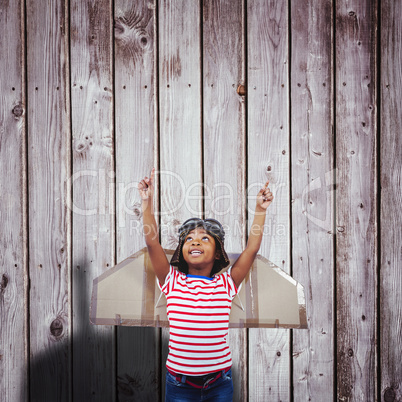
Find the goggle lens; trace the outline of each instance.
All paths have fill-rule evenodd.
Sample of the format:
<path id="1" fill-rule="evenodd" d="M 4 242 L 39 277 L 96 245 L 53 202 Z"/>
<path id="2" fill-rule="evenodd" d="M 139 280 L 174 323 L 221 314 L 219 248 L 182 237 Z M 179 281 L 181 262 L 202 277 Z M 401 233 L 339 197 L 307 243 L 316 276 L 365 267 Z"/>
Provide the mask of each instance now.
<path id="1" fill-rule="evenodd" d="M 184 234 L 185 234 L 199 226 L 203 227 L 206 230 L 219 237 L 224 242 L 224 230 L 220 222 L 214 219 L 210 218 L 205 220 L 198 218 L 190 218 L 183 223 L 178 230 L 180 238 Z"/>

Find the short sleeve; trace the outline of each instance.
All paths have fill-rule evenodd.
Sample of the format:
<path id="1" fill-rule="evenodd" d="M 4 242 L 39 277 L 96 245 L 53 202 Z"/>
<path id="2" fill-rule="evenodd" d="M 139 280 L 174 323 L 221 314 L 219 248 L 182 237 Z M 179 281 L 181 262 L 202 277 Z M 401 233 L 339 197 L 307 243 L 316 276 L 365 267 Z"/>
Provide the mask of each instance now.
<path id="1" fill-rule="evenodd" d="M 166 276 L 164 284 L 161 284 L 159 280 L 157 281 L 159 289 L 167 296 L 172 288 L 173 282 L 177 273 L 177 272 L 170 264 L 170 267 L 168 275 Z"/>
<path id="2" fill-rule="evenodd" d="M 236 286 L 231 276 L 231 266 L 228 270 L 221 274 L 219 275 L 222 277 L 223 283 L 228 294 L 231 299 L 235 297 L 239 290 Z"/>

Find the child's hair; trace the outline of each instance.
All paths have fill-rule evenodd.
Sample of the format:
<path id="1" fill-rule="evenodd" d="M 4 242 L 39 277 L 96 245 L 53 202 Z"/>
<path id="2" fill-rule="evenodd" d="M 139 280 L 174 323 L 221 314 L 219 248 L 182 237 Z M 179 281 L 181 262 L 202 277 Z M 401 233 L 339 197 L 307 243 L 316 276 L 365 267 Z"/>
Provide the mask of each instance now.
<path id="1" fill-rule="evenodd" d="M 215 239 L 216 249 L 219 252 L 220 258 L 215 260 L 210 276 L 212 276 L 220 271 L 230 263 L 229 259 L 224 249 L 224 240 L 225 234 L 222 226 L 216 219 L 207 219 L 203 220 L 199 218 L 190 218 L 183 223 L 178 230 L 179 234 L 179 243 L 171 259 L 170 264 L 178 267 L 178 270 L 186 274 L 188 273 L 188 266 L 182 254 L 182 249 L 185 239 L 190 231 L 198 227 L 202 227 L 209 234 Z"/>

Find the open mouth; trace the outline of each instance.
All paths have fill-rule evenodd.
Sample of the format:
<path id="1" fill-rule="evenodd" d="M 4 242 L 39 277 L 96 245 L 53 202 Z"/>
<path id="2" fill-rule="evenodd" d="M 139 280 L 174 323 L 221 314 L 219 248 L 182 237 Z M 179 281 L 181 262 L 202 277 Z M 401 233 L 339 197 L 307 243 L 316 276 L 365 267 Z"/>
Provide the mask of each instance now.
<path id="1" fill-rule="evenodd" d="M 203 253 L 199 250 L 192 250 L 191 252 L 190 250 L 190 255 L 200 255 Z"/>

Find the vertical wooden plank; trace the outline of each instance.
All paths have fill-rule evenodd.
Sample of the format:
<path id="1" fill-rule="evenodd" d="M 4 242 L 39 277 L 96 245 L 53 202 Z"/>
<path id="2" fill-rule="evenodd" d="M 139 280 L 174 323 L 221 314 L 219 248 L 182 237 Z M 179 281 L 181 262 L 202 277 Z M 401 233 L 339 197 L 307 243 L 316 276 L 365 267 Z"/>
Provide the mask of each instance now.
<path id="1" fill-rule="evenodd" d="M 177 224 L 194 215 L 202 215 L 202 183 L 201 136 L 201 75 L 200 38 L 200 8 L 197 2 L 184 2 L 177 1 L 161 1 L 159 9 L 159 42 L 160 103 L 161 149 L 160 159 L 161 167 L 161 214 L 162 228 L 172 227 L 175 233 Z M 171 246 L 168 241 L 164 246 Z"/>
<path id="2" fill-rule="evenodd" d="M 309 331 L 299 330 L 293 332 L 293 397 L 295 401 L 332 401 L 334 386 L 334 320 L 333 313 L 334 293 L 334 234 L 333 230 L 334 220 L 333 208 L 334 196 L 334 158 L 332 124 L 332 1 L 292 1 L 291 16 L 291 134 L 292 183 L 291 187 L 292 199 L 292 245 L 293 277 L 303 284 L 306 294 Z"/>
<path id="3" fill-rule="evenodd" d="M 268 178 L 276 200 L 267 211 L 265 234 L 260 253 L 288 272 L 290 266 L 289 191 L 289 163 L 288 58 L 288 1 L 272 1 L 254 0 L 247 2 L 247 18 L 248 108 L 248 203 L 249 221 L 251 223 L 256 194 Z M 249 401 L 290 401 L 290 375 L 289 330 L 283 329 L 272 330 L 260 329 L 249 329 Z"/>
<path id="4" fill-rule="evenodd" d="M 30 376 L 31 400 L 55 400 L 62 401 L 71 399 L 70 386 L 71 382 L 70 371 L 71 360 L 69 340 L 70 332 L 70 282 L 70 214 L 67 204 L 71 194 L 67 184 L 70 173 L 69 73 L 68 66 L 68 15 L 66 2 L 59 0 L 40 4 L 30 0 L 26 2 L 27 14 L 27 44 L 28 146 L 29 242 L 30 308 L 30 353 L 31 357 Z"/>
<path id="5" fill-rule="evenodd" d="M 401 49 L 402 37 L 402 2 L 386 1 L 382 3 L 381 14 L 381 120 L 381 132 L 380 141 L 381 145 L 380 164 L 381 205 L 380 282 L 380 342 L 381 374 L 381 400 L 388 402 L 402 400 L 402 367 L 400 359 L 402 352 L 402 298 L 401 294 L 402 282 L 401 270 L 402 264 L 401 246 L 402 242 L 402 220 L 399 208 L 402 200 L 401 181 L 402 171 L 401 167 L 402 155 L 402 146 L 400 134 L 400 128 L 402 124 L 402 108 L 400 98 L 402 90 L 402 77 L 401 73 L 402 57 Z"/>
<path id="6" fill-rule="evenodd" d="M 245 196 L 245 134 L 244 130 L 245 102 L 236 92 L 239 83 L 244 85 L 244 61 L 243 54 L 244 46 L 243 1 L 222 0 L 218 1 L 205 0 L 203 8 L 203 134 L 205 217 L 212 217 L 219 220 L 224 226 L 226 231 L 225 248 L 227 252 L 240 252 L 245 246 L 245 212 L 244 208 Z M 229 344 L 231 349 L 233 363 L 234 401 L 247 401 L 247 329 L 230 329 L 229 334 Z"/>
<path id="7" fill-rule="evenodd" d="M 122 260 L 145 246 L 141 223 L 141 204 L 137 188 L 138 180 L 149 174 L 153 166 L 157 166 L 157 133 L 156 129 L 157 113 L 155 105 L 157 86 L 157 81 L 155 65 L 156 43 L 155 17 L 156 9 L 155 1 L 144 0 L 140 1 L 119 0 L 115 2 L 115 43 L 116 141 L 117 241 L 117 262 Z M 160 366 L 159 349 L 159 328 L 117 328 L 117 363 L 118 401 L 127 401 L 158 400 L 160 395 L 159 384 L 159 370 Z"/>
<path id="8" fill-rule="evenodd" d="M 177 244 L 177 226 L 189 217 L 202 215 L 202 181 L 203 173 L 202 169 L 201 130 L 201 63 L 200 32 L 201 20 L 199 2 L 186 2 L 178 0 L 159 0 L 159 46 L 160 112 L 160 184 L 162 245 L 167 248 L 174 248 Z M 168 351 L 168 331 L 163 329 L 162 364 L 164 368 Z M 163 391 L 165 386 L 165 368 L 162 373 Z"/>
<path id="9" fill-rule="evenodd" d="M 23 4 L 18 1 L 0 3 L 0 70 L 4 73 L 0 74 L 0 170 L 2 177 L 0 184 L 0 219 L 1 223 L 0 240 L 0 312 L 1 333 L 0 340 L 0 395 L 3 400 L 11 401 L 26 400 L 28 396 L 27 391 L 27 295 L 26 290 L 27 268 L 26 197 L 26 189 L 25 104 L 24 69 L 24 25 Z"/>
<path id="10" fill-rule="evenodd" d="M 114 264 L 114 193 L 112 180 L 114 172 L 113 150 L 112 47 L 112 12 L 110 0 L 103 0 L 95 3 L 72 0 L 70 4 L 71 34 L 71 76 L 73 177 L 71 181 L 73 197 L 72 211 L 73 233 L 72 272 L 73 334 L 72 342 L 73 350 L 73 400 L 97 401 L 102 400 L 113 401 L 115 396 L 114 339 L 114 327 L 94 326 L 89 323 L 88 317 L 93 279 L 97 277 Z"/>
<path id="11" fill-rule="evenodd" d="M 376 387 L 377 353 L 376 342 L 377 318 L 376 314 L 377 276 L 377 208 L 376 119 L 376 36 L 377 18 L 376 1 L 337 1 L 336 6 L 336 53 L 335 57 L 336 69 L 335 83 L 336 107 L 336 149 L 337 183 L 336 201 L 337 249 L 336 285 L 337 293 L 337 399 L 344 401 L 375 401 L 377 396 Z"/>

